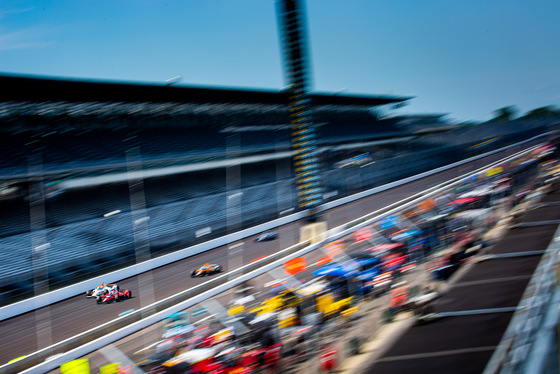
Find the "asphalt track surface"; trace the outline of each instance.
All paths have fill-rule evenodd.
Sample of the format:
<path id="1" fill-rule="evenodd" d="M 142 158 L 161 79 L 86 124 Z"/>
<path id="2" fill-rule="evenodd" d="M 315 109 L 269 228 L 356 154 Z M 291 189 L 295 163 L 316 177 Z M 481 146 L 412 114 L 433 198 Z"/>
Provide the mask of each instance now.
<path id="1" fill-rule="evenodd" d="M 105 305 L 97 305 L 93 299 L 86 299 L 83 294 L 22 315 L 0 322 L 0 365 L 18 357 L 29 354 L 107 322 L 132 309 L 137 309 L 204 282 L 204 278 L 190 278 L 190 271 L 206 262 L 222 264 L 224 271 L 228 271 L 228 246 L 224 246 L 159 268 L 147 273 L 121 280 L 107 280 L 118 281 L 120 288 L 132 290 L 133 298 L 122 302 Z M 436 174 L 362 199 L 327 211 L 322 218 L 332 228 L 374 211 L 438 184 L 484 166 L 521 150 L 522 148 L 515 147 L 459 167 Z M 299 229 L 305 222 L 299 221 L 278 228 L 279 238 L 273 241 L 258 243 L 254 241 L 256 237 L 250 237 L 243 240 L 243 263 L 247 263 L 254 259 L 274 253 L 296 243 L 299 237 Z"/>
<path id="2" fill-rule="evenodd" d="M 382 373 L 386 374 L 411 372 L 418 373 L 482 373 L 504 333 L 513 315 L 512 311 L 482 314 L 447 317 L 426 324 L 413 326 L 404 332 L 388 350 L 364 368 L 361 373 Z M 517 306 L 541 257 L 540 255 L 486 260 L 481 262 L 471 263 L 465 271 L 452 280 L 453 284 L 440 301 L 435 306 L 436 312 L 451 312 L 498 308 L 509 308 Z M 539 226 L 510 228 L 501 239 L 490 249 L 489 254 L 499 254 L 545 250 L 551 241 L 559 224 L 544 224 Z M 539 206 L 538 203 L 521 217 L 520 222 L 537 222 L 560 219 L 560 209 L 556 206 Z M 541 202 L 560 202 L 560 191 L 556 190 L 542 197 Z"/>

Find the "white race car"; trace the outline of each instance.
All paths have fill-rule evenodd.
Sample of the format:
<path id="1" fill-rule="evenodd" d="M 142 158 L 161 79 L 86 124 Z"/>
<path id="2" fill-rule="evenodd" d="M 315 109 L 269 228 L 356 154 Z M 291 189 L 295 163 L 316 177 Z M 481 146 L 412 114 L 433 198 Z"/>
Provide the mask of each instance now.
<path id="1" fill-rule="evenodd" d="M 117 290 L 118 292 L 118 285 L 116 284 L 109 284 L 105 285 L 103 282 L 101 285 L 93 289 L 86 291 L 86 298 L 97 298 L 95 297 L 104 295 L 113 289 Z"/>

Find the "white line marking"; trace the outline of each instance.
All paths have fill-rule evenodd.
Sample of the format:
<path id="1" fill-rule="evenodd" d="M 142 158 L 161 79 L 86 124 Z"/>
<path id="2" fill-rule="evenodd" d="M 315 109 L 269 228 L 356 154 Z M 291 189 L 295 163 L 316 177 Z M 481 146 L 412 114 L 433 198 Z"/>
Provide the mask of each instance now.
<path id="1" fill-rule="evenodd" d="M 444 351 L 415 354 L 404 355 L 396 356 L 384 357 L 380 359 L 376 360 L 376 362 L 384 362 L 404 360 L 413 359 L 434 357 L 452 355 L 467 353 L 482 352 L 486 351 L 495 350 L 496 346 L 485 346 L 483 347 L 477 347 L 462 349 Z"/>
<path id="2" fill-rule="evenodd" d="M 229 246 L 229 249 L 233 249 L 241 246 L 245 243 L 243 242 L 239 242 L 241 243 L 237 243 L 233 245 Z"/>

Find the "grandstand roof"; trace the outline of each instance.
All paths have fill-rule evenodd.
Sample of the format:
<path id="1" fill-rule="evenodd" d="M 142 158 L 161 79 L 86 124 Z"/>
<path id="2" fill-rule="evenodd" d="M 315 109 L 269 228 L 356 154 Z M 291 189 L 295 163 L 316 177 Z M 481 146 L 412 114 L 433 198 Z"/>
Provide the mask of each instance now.
<path id="1" fill-rule="evenodd" d="M 268 105 L 287 105 L 288 99 L 286 91 L 277 90 L 217 88 L 159 84 L 149 84 L 90 81 L 7 75 L 0 75 L 0 102 L 30 102 L 34 103 L 43 102 L 83 103 L 87 102 L 102 103 L 173 103 L 203 105 L 208 104 L 245 104 Z M 310 95 L 315 106 L 356 106 L 369 107 L 405 101 L 412 97 L 354 95 L 327 93 L 314 93 Z"/>

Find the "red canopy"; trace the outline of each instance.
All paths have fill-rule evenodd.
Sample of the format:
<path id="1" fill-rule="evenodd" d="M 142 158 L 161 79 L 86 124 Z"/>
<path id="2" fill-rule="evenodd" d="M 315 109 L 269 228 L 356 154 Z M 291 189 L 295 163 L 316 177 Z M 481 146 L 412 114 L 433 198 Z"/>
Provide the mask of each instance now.
<path id="1" fill-rule="evenodd" d="M 478 200 L 482 198 L 480 197 L 468 197 L 464 198 L 461 198 L 448 203 L 446 204 L 449 205 L 458 205 L 470 203 Z"/>
<path id="2" fill-rule="evenodd" d="M 388 260 L 385 266 L 389 268 L 390 267 L 403 264 L 406 260 L 406 256 L 401 256 Z"/>

